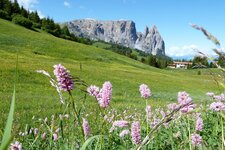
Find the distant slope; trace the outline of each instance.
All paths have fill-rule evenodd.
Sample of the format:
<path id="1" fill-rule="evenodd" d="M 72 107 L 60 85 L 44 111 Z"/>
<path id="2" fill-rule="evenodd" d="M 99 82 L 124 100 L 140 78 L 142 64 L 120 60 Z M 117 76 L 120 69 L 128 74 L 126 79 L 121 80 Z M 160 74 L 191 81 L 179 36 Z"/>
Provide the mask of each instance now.
<path id="1" fill-rule="evenodd" d="M 210 75 L 203 71 L 202 75 L 198 76 L 196 70 L 175 71 L 169 70 L 162 70 L 154 68 L 118 54 L 91 46 L 89 46 L 66 40 L 60 39 L 46 33 L 33 31 L 0 19 L 0 101 L 0 113 L 2 117 L 0 124 L 1 128 L 9 108 L 9 101 L 11 96 L 15 72 L 16 56 L 16 52 L 19 51 L 19 79 L 17 84 L 16 119 L 16 123 L 20 119 L 28 122 L 33 115 L 49 115 L 59 110 L 58 96 L 54 89 L 50 85 L 47 78 L 35 72 L 35 70 L 42 69 L 46 70 L 52 73 L 52 65 L 61 63 L 71 71 L 72 75 L 79 76 L 89 84 L 94 84 L 101 86 L 103 82 L 108 80 L 112 82 L 113 86 L 113 99 L 111 105 L 118 108 L 124 109 L 130 106 L 140 108 L 144 108 L 145 102 L 140 98 L 138 89 L 140 84 L 144 83 L 149 85 L 152 91 L 153 95 L 149 103 L 154 106 L 164 104 L 172 101 L 176 101 L 177 92 L 184 90 L 190 93 L 194 100 L 201 100 L 207 91 L 217 91 L 217 86 Z M 93 98 L 88 97 L 86 103 L 93 104 Z M 82 64 L 82 69 L 80 72 L 80 64 Z M 76 92 L 74 94 L 79 97 Z"/>

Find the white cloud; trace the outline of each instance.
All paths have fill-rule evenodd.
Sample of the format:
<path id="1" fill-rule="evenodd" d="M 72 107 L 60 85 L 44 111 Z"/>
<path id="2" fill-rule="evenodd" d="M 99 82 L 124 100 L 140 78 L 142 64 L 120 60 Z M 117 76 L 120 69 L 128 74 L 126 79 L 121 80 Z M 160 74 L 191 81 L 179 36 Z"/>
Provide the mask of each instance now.
<path id="1" fill-rule="evenodd" d="M 35 5 L 36 5 L 40 2 L 37 0 L 18 0 L 19 5 L 24 7 L 26 9 L 30 11 L 31 12 L 35 11 L 36 9 L 35 10 Z M 43 13 L 39 10 L 37 10 L 37 12 L 39 16 L 41 19 L 45 17 Z"/>
<path id="2" fill-rule="evenodd" d="M 37 4 L 38 4 L 38 0 L 18 0 L 19 5 L 24 7 L 26 9 L 30 9 L 34 8 L 34 5 Z"/>
<path id="3" fill-rule="evenodd" d="M 38 10 L 37 12 L 40 18 L 43 19 L 45 16 L 42 12 Z"/>
<path id="4" fill-rule="evenodd" d="M 69 7 L 67 8 L 71 7 L 71 5 L 68 1 L 64 1 L 64 3 L 63 3 L 65 7 Z"/>
<path id="5" fill-rule="evenodd" d="M 196 45 L 192 44 L 188 45 L 178 46 L 173 46 L 168 49 L 166 49 L 166 54 L 171 57 L 192 57 L 199 54 L 198 52 L 200 51 L 201 52 L 205 54 L 205 55 L 212 56 L 216 56 L 215 52 L 210 48 L 206 48 L 200 47 Z M 223 47 L 221 50 L 223 51 Z"/>
<path id="6" fill-rule="evenodd" d="M 45 15 L 40 11 L 38 9 L 37 12 L 38 14 L 41 19 L 45 17 Z M 36 10 L 30 10 L 28 11 L 32 12 L 36 11 Z"/>
<path id="7" fill-rule="evenodd" d="M 196 55 L 196 51 L 193 49 L 198 49 L 198 46 L 197 46 L 193 44 L 189 45 L 179 46 L 174 46 L 170 47 L 167 51 L 166 49 L 166 54 L 170 56 L 180 57 L 187 56 L 192 56 Z"/>

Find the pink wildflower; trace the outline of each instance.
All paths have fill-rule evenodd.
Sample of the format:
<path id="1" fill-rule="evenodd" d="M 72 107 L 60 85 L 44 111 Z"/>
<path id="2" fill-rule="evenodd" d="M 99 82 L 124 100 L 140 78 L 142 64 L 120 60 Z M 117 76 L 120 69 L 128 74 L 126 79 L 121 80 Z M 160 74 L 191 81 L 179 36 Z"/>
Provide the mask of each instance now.
<path id="1" fill-rule="evenodd" d="M 132 140 L 133 144 L 137 145 L 141 143 L 140 127 L 140 123 L 138 122 L 133 122 L 131 128 L 131 132 Z"/>
<path id="2" fill-rule="evenodd" d="M 210 109 L 214 111 L 218 111 L 225 110 L 225 106 L 224 103 L 220 102 L 213 102 L 212 104 L 211 102 Z"/>
<path id="3" fill-rule="evenodd" d="M 83 131 L 85 136 L 85 140 L 87 138 L 90 132 L 90 129 L 88 121 L 83 118 L 83 122 L 82 127 L 83 125 Z"/>
<path id="4" fill-rule="evenodd" d="M 178 102 L 180 105 L 184 105 L 189 103 L 193 100 L 189 97 L 189 94 L 184 91 L 182 92 L 178 92 Z"/>
<path id="5" fill-rule="evenodd" d="M 54 133 L 53 136 L 53 140 L 56 141 L 58 140 L 58 136 L 57 133 Z"/>
<path id="6" fill-rule="evenodd" d="M 38 133 L 38 128 L 35 128 L 34 130 L 34 134 L 37 135 Z"/>
<path id="7" fill-rule="evenodd" d="M 186 106 L 181 108 L 180 110 L 182 113 L 186 113 L 191 111 L 197 106 L 194 104 L 190 104 L 192 105 L 188 105 Z"/>
<path id="8" fill-rule="evenodd" d="M 16 142 L 11 144 L 10 146 L 10 150 L 22 150 L 22 144 L 17 141 Z"/>
<path id="9" fill-rule="evenodd" d="M 128 122 L 124 120 L 116 120 L 118 121 L 114 121 L 113 124 L 114 127 L 120 127 L 120 128 L 124 127 L 128 127 Z"/>
<path id="10" fill-rule="evenodd" d="M 210 97 L 213 97 L 214 95 L 214 93 L 212 92 L 207 92 L 206 95 Z"/>
<path id="11" fill-rule="evenodd" d="M 45 139 L 46 137 L 46 132 L 44 132 L 41 136 L 42 139 Z"/>
<path id="12" fill-rule="evenodd" d="M 60 64 L 52 66 L 55 68 L 54 71 L 54 75 L 55 75 L 58 82 L 58 84 L 60 88 L 60 90 L 69 91 L 71 91 L 74 87 L 74 83 L 73 83 L 71 75 L 70 75 L 68 70 L 63 66 Z"/>
<path id="13" fill-rule="evenodd" d="M 162 118 L 165 118 L 166 114 L 163 110 L 160 110 L 160 112 L 162 116 Z"/>
<path id="14" fill-rule="evenodd" d="M 150 119 L 152 115 L 151 107 L 152 106 L 148 105 L 146 107 L 146 116 L 147 114 L 146 121 L 148 122 Z"/>
<path id="15" fill-rule="evenodd" d="M 178 92 L 178 100 L 179 106 L 185 106 L 180 109 L 180 110 L 182 113 L 186 113 L 194 109 L 196 106 L 195 104 L 191 104 L 192 98 L 188 96 L 190 95 L 184 91 L 185 92 Z"/>
<path id="16" fill-rule="evenodd" d="M 110 117 L 106 115 L 104 116 L 104 120 L 108 121 L 108 123 L 111 123 L 113 120 L 115 116 L 114 114 Z"/>
<path id="17" fill-rule="evenodd" d="M 87 92 L 92 96 L 96 97 L 97 99 L 97 95 L 99 94 L 99 87 L 95 86 L 96 85 L 91 85 L 91 86 L 87 88 Z"/>
<path id="18" fill-rule="evenodd" d="M 100 107 L 105 108 L 107 108 L 109 106 L 111 98 L 112 98 L 112 84 L 108 81 L 106 81 L 103 85 L 102 89 L 100 90 L 99 97 L 97 99 L 100 106 Z"/>
<path id="19" fill-rule="evenodd" d="M 167 105 L 168 109 L 171 111 L 172 111 L 178 108 L 179 106 L 175 103 L 171 103 Z"/>
<path id="20" fill-rule="evenodd" d="M 127 135 L 131 132 L 128 130 L 123 130 L 120 134 L 119 136 L 122 138 L 126 135 Z"/>
<path id="21" fill-rule="evenodd" d="M 213 96 L 214 99 L 218 101 L 224 101 L 224 94 L 222 93 L 223 94 Z"/>
<path id="22" fill-rule="evenodd" d="M 146 107 L 146 112 L 151 112 L 151 107 L 152 106 L 148 105 Z"/>
<path id="23" fill-rule="evenodd" d="M 200 115 L 202 114 L 197 114 L 196 121 L 196 131 L 202 131 L 204 124 L 203 125 L 203 120 Z"/>
<path id="24" fill-rule="evenodd" d="M 139 90 L 142 98 L 143 97 L 145 99 L 149 98 L 151 96 L 151 92 L 147 85 L 146 84 L 142 84 L 141 86 L 140 84 Z"/>
<path id="25" fill-rule="evenodd" d="M 152 128 L 156 126 L 161 120 L 155 116 L 154 116 L 153 120 L 150 124 Z"/>
<path id="26" fill-rule="evenodd" d="M 196 146 L 200 145 L 202 141 L 202 137 L 198 134 L 192 134 L 191 136 L 192 144 Z"/>

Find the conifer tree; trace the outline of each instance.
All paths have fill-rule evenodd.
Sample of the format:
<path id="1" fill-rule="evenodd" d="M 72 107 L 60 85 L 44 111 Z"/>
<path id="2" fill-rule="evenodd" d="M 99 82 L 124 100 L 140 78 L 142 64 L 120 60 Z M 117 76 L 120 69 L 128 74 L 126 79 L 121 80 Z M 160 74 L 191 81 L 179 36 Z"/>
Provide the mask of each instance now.
<path id="1" fill-rule="evenodd" d="M 28 18 L 35 23 L 40 23 L 41 20 L 37 12 L 38 11 L 35 11 L 30 13 Z"/>
<path id="2" fill-rule="evenodd" d="M 28 14 L 29 14 L 27 10 L 23 8 L 23 5 L 21 8 L 21 15 L 26 18 L 28 18 Z"/>
<path id="3" fill-rule="evenodd" d="M 19 5 L 17 1 L 18 0 L 14 0 L 12 7 L 13 13 L 18 14 L 20 14 L 21 10 Z"/>
<path id="4" fill-rule="evenodd" d="M 8 15 L 10 18 L 13 13 L 13 7 L 11 1 L 7 0 L 6 0 L 4 4 L 4 8 L 2 9 L 6 12 L 7 12 Z"/>

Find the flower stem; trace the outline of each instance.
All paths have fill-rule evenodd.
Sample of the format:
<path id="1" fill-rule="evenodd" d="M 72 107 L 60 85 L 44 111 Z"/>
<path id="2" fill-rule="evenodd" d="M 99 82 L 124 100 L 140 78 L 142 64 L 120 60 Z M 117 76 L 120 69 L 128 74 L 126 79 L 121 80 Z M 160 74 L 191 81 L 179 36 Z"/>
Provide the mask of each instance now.
<path id="1" fill-rule="evenodd" d="M 149 121 L 147 108 L 148 103 L 147 105 L 147 98 L 146 101 L 146 108 L 145 106 L 146 110 L 146 133 L 150 132 L 148 130 L 148 125 L 149 127 L 148 122 Z"/>
<path id="2" fill-rule="evenodd" d="M 188 129 L 189 143 L 189 149 L 192 150 L 191 139 L 190 125 L 189 117 L 187 117 L 188 125 Z"/>
<path id="3" fill-rule="evenodd" d="M 72 104 L 73 110 L 75 114 L 77 120 L 82 134 L 83 136 L 83 143 L 85 141 L 85 137 L 82 126 L 80 118 L 80 115 L 79 115 L 77 110 L 76 107 L 75 101 L 72 95 L 71 91 L 69 91 L 69 94 L 72 100 Z"/>
<path id="4" fill-rule="evenodd" d="M 224 134 L 223 123 L 223 119 L 221 115 L 221 121 L 220 119 L 221 123 L 221 133 L 222 131 L 221 139 L 222 137 L 221 145 L 221 149 L 223 150 L 224 148 Z M 222 113 L 222 112 L 221 111 L 221 113 Z"/>

